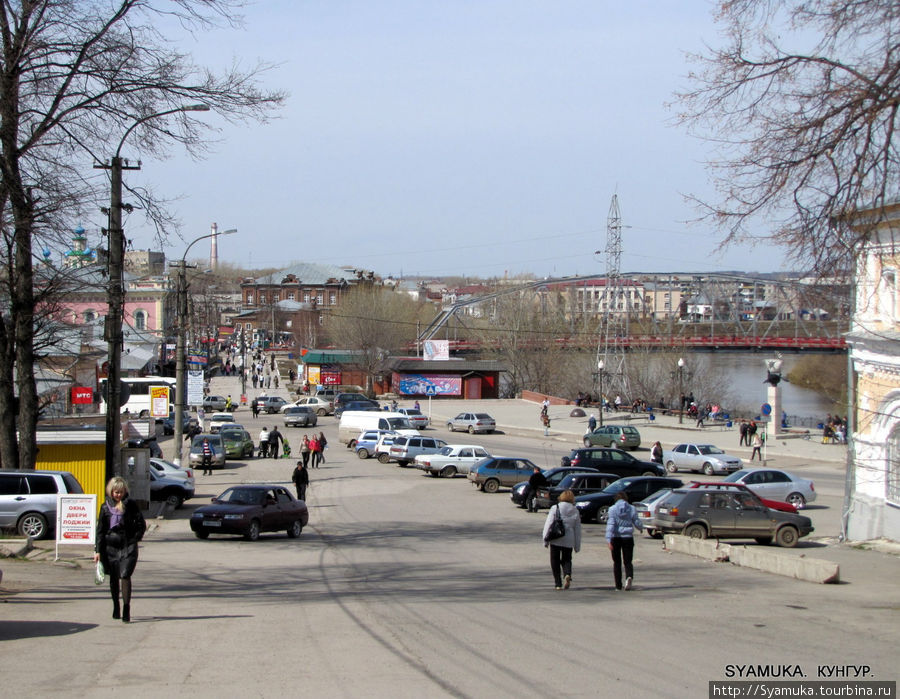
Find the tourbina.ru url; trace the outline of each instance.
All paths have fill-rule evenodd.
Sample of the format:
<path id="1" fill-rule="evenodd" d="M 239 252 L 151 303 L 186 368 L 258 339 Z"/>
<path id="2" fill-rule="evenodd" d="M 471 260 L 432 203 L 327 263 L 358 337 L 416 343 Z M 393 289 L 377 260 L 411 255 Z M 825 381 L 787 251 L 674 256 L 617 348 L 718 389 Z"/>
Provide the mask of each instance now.
<path id="1" fill-rule="evenodd" d="M 782 697 L 896 697 L 896 681 L 803 681 L 778 681 L 766 682 L 742 680 L 738 681 L 709 681 L 709 697 L 759 697 L 763 699 L 771 699 Z"/>

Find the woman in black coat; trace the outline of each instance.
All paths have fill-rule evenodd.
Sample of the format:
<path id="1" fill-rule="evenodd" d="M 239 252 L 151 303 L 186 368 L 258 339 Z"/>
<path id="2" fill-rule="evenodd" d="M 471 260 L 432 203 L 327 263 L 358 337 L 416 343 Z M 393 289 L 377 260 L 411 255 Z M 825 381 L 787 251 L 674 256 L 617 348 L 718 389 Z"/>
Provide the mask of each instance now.
<path id="1" fill-rule="evenodd" d="M 130 622 L 130 606 L 132 587 L 131 580 L 138 558 L 138 543 L 142 538 L 146 530 L 146 524 L 139 505 L 128 497 L 127 484 L 123 477 L 111 478 L 106 488 L 107 500 L 101 507 L 97 527 L 94 561 L 101 561 L 109 580 L 110 590 L 113 601 L 113 619 L 121 618 L 123 622 Z M 120 589 L 122 606 L 120 611 Z"/>

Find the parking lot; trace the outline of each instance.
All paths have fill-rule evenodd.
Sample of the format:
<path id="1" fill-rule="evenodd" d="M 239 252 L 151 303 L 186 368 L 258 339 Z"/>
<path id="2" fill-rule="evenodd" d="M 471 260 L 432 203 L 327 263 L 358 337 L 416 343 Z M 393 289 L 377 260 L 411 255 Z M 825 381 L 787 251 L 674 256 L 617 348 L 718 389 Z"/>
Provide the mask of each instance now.
<path id="1" fill-rule="evenodd" d="M 133 624 L 112 621 L 106 590 L 93 586 L 88 554 L 73 548 L 63 552 L 77 567 L 39 562 L 3 562 L 3 615 L 0 637 L 5 652 L 4 687 L 18 696 L 44 696 L 70 690 L 105 697 L 125 691 L 136 696 L 204 694 L 275 696 L 298 692 L 326 696 L 705 696 L 709 680 L 725 679 L 726 666 L 736 664 L 798 664 L 813 679 L 819 665 L 856 663 L 871 665 L 874 679 L 895 680 L 899 559 L 888 554 L 836 546 L 831 540 L 841 485 L 840 469 L 829 463 L 795 464 L 800 470 L 823 470 L 821 508 L 809 510 L 824 538 L 807 540 L 787 555 L 817 556 L 831 550 L 842 557 L 842 585 L 821 586 L 666 552 L 659 541 L 643 538 L 637 541 L 635 591 L 616 593 L 602 526 L 585 524 L 583 550 L 575 556 L 572 590 L 554 591 L 546 552 L 539 539 L 544 517 L 512 506 L 505 488 L 495 495 L 478 492 L 464 478 L 437 479 L 413 469 L 359 459 L 338 443 L 334 417 L 319 422 L 330 443 L 324 466 L 310 472 L 310 524 L 298 540 L 270 533 L 251 543 L 234 536 L 195 540 L 188 527 L 189 511 L 234 482 L 289 482 L 293 459 L 230 461 L 227 469 L 197 478 L 197 498 L 153 526 L 144 542 L 134 585 Z M 494 452 L 519 453 L 543 465 L 554 465 L 578 441 L 501 429 L 496 435 L 451 435 L 439 424 L 426 432 L 448 441 L 481 443 Z M 252 420 L 248 409 L 235 413 L 254 435 L 272 416 Z M 283 430 L 294 444 L 305 429 Z"/>

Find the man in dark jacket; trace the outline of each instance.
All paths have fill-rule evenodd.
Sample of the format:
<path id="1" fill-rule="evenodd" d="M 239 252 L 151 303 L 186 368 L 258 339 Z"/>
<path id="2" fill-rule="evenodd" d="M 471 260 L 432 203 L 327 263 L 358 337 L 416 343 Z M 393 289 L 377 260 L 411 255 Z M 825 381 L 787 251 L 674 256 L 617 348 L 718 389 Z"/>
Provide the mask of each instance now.
<path id="1" fill-rule="evenodd" d="M 526 509 L 530 512 L 537 512 L 538 510 L 535 500 L 537 489 L 548 485 L 547 480 L 540 468 L 535 465 L 533 473 L 529 479 L 525 494 L 525 503 Z"/>
<path id="2" fill-rule="evenodd" d="M 283 435 L 279 431 L 277 426 L 274 426 L 270 432 L 268 441 L 269 449 L 269 455 L 271 458 L 278 459 L 282 446 Z"/>

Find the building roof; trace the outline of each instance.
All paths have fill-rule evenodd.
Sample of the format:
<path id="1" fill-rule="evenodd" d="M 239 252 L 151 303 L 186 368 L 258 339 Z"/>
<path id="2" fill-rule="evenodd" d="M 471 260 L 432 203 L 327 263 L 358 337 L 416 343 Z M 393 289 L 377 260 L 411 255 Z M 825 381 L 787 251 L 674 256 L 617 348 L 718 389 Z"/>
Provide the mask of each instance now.
<path id="1" fill-rule="evenodd" d="M 327 283 L 334 283 L 343 279 L 350 282 L 357 278 L 357 272 L 355 268 L 313 263 L 298 263 L 268 275 L 253 279 L 256 284 L 281 284 L 284 278 L 289 275 L 294 275 L 301 284 L 314 285 L 323 285 Z"/>
<path id="2" fill-rule="evenodd" d="M 455 359 L 443 360 L 428 360 L 413 358 L 396 357 L 387 359 L 384 363 L 384 369 L 400 372 L 412 373 L 440 373 L 444 372 L 457 373 L 482 372 L 503 372 L 507 370 L 503 362 L 495 360 Z"/>

